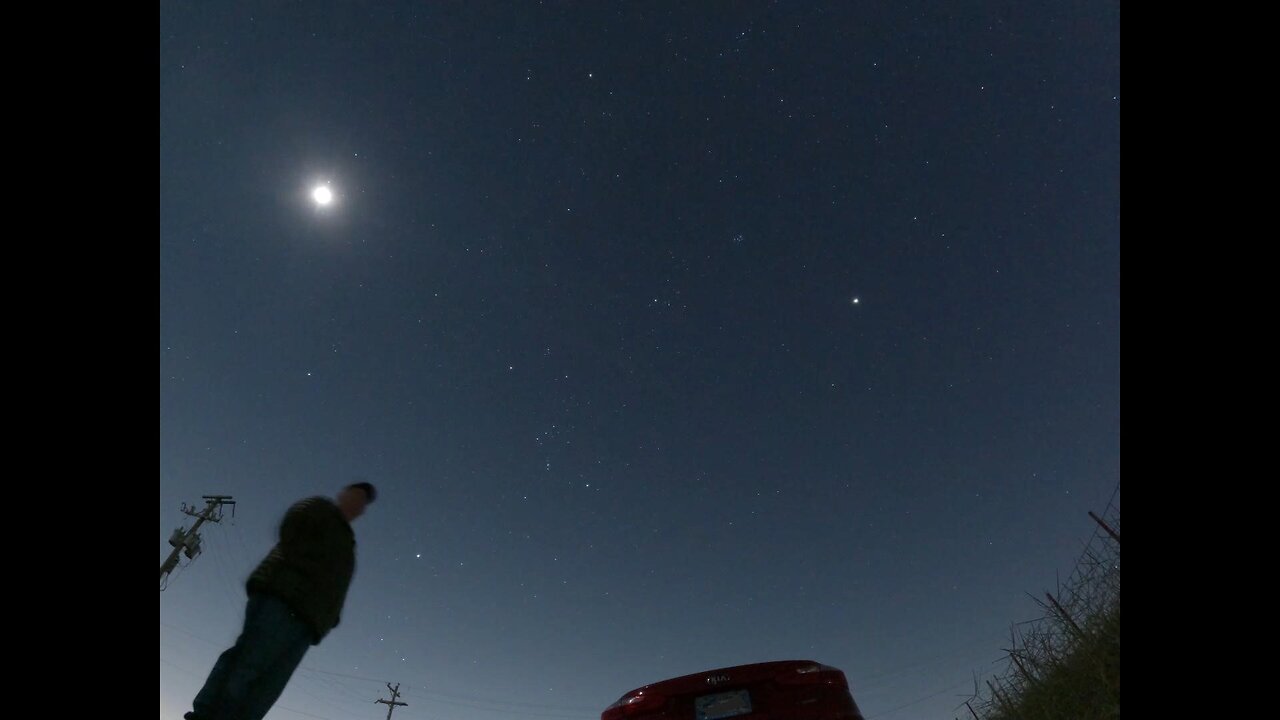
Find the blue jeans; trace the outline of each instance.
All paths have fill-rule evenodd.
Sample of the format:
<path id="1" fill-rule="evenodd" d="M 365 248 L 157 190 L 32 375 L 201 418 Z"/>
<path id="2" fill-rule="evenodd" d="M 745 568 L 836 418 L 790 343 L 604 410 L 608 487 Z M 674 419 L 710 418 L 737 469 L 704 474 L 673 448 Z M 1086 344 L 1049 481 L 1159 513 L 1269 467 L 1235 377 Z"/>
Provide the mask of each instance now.
<path id="1" fill-rule="evenodd" d="M 311 627 L 294 613 L 283 600 L 271 595 L 254 594 L 249 597 L 243 630 L 235 644 L 219 657 L 204 686 L 193 701 L 193 712 L 203 720 L 261 720 L 279 697 L 314 639 Z"/>

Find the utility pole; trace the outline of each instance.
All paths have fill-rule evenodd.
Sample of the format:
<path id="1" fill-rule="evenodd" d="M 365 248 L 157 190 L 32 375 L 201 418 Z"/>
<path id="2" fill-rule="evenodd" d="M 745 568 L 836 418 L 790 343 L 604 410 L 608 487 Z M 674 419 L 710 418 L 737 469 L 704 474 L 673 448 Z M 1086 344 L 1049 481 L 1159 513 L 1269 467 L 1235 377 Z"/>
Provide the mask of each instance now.
<path id="1" fill-rule="evenodd" d="M 185 551 L 186 556 L 193 561 L 201 551 L 201 539 L 197 531 L 205 521 L 218 522 L 222 519 L 222 506 L 227 505 L 231 506 L 234 518 L 235 502 L 231 496 L 214 495 L 201 497 L 207 504 L 202 511 L 197 512 L 194 505 L 190 507 L 184 502 L 181 509 L 184 514 L 198 518 L 190 530 L 179 528 L 175 530 L 169 541 L 174 548 L 170 555 L 160 567 L 160 578 L 163 582 L 177 565 L 179 560 L 179 554 Z M 160 588 L 162 592 L 168 583 Z"/>
<path id="2" fill-rule="evenodd" d="M 385 704 L 389 705 L 387 719 L 390 720 L 395 707 L 400 706 L 407 706 L 407 703 L 397 701 L 399 694 L 399 689 L 400 683 L 397 683 L 394 688 L 387 682 L 388 689 L 392 692 L 392 700 L 388 701 L 383 699 L 376 700 L 374 704 Z"/>

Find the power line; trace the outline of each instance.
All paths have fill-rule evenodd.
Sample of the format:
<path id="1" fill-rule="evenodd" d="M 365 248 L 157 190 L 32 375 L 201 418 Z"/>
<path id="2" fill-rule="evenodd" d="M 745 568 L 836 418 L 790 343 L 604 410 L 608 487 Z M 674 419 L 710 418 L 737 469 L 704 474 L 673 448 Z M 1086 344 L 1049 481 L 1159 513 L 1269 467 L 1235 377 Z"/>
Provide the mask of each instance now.
<path id="1" fill-rule="evenodd" d="M 198 677 L 196 674 L 174 663 L 163 658 L 159 658 L 160 663 L 167 665 L 180 672 L 194 677 Z"/>
<path id="2" fill-rule="evenodd" d="M 316 694 L 297 684 L 292 684 L 290 690 L 302 693 L 325 706 L 329 707 L 344 714 L 359 714 L 351 709 L 357 704 L 353 699 L 337 697 L 326 698 Z M 364 706 L 367 702 L 367 696 L 360 696 L 358 705 Z M 328 686 L 323 689 L 332 692 L 332 686 Z M 315 681 L 315 678 L 308 678 L 304 677 L 301 679 Z"/>
<path id="3" fill-rule="evenodd" d="M 177 631 L 196 639 L 216 647 L 221 647 L 225 644 L 217 642 L 204 638 L 176 625 L 162 621 L 160 621 L 160 625 Z"/>
<path id="4" fill-rule="evenodd" d="M 300 667 L 299 669 L 302 673 L 301 680 L 317 683 L 335 691 L 339 691 L 348 697 L 344 698 L 349 702 L 354 701 L 358 701 L 363 704 L 368 702 L 368 693 L 362 693 L 353 689 L 349 686 L 342 682 L 334 679 L 326 678 L 317 674 L 308 668 Z"/>
<path id="5" fill-rule="evenodd" d="M 274 709 L 278 709 L 319 720 L 333 720 L 333 719 L 303 711 L 277 704 L 273 706 Z"/>
<path id="6" fill-rule="evenodd" d="M 931 655 L 923 659 L 914 660 L 908 663 L 886 671 L 860 678 L 857 684 L 858 687 L 863 688 L 870 686 L 876 681 L 895 676 L 912 669 L 935 665 L 943 661 L 959 657 L 963 654 L 967 657 L 983 652 L 989 652 L 989 650 L 979 650 L 973 647 L 986 642 L 989 638 L 989 634 L 974 637 L 949 651 L 941 654 Z"/>
<path id="7" fill-rule="evenodd" d="M 599 710 L 593 710 L 587 715 L 587 711 L 547 712 L 516 707 L 517 704 L 477 699 L 471 702 L 463 702 L 435 697 L 427 697 L 421 702 L 429 704 L 433 703 L 464 708 L 506 716 L 519 717 L 566 718 L 570 719 L 583 718 L 598 718 Z M 545 706 L 542 710 L 555 710 L 555 706 Z M 487 705 L 505 705 L 505 707 L 484 707 Z M 541 706 L 532 705 L 535 709 Z"/>
<path id="8" fill-rule="evenodd" d="M 970 681 L 963 681 L 939 691 L 893 708 L 882 711 L 874 715 L 870 715 L 866 716 L 866 720 L 873 720 L 912 706 L 941 695 L 945 693 L 967 684 Z"/>
<path id="9" fill-rule="evenodd" d="M 422 686 L 405 683 L 405 687 L 420 690 L 427 695 L 435 695 L 446 698 L 478 702 L 490 704 L 553 710 L 562 710 L 573 712 L 593 713 L 594 718 L 595 709 L 582 706 L 569 706 L 522 702 L 516 701 L 491 700 L 472 696 L 451 694 L 428 690 Z M 381 683 L 384 681 L 373 678 L 327 671 L 316 668 L 305 668 L 321 674 L 370 682 Z"/>

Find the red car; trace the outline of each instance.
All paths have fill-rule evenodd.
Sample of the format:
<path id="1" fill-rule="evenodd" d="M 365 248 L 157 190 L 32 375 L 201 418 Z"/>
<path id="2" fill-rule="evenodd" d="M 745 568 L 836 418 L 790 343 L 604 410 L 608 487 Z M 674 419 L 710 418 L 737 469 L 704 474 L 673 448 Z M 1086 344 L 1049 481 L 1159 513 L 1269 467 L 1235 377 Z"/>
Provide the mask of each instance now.
<path id="1" fill-rule="evenodd" d="M 778 661 L 738 666 L 698 673 L 651 684 L 628 692 L 602 712 L 601 720 L 794 720 L 864 720 L 850 693 L 846 679 L 840 669 L 810 661 Z"/>

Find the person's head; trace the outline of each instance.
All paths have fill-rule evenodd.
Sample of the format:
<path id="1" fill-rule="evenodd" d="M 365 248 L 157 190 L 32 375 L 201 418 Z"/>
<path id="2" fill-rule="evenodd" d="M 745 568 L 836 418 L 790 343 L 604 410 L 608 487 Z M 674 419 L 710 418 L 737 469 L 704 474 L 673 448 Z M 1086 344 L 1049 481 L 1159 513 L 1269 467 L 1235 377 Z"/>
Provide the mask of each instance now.
<path id="1" fill-rule="evenodd" d="M 351 522 L 363 514 L 367 505 L 375 500 L 377 493 L 375 487 L 369 482 L 358 482 L 345 487 L 337 496 L 336 503 L 346 520 Z"/>

